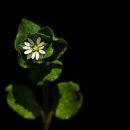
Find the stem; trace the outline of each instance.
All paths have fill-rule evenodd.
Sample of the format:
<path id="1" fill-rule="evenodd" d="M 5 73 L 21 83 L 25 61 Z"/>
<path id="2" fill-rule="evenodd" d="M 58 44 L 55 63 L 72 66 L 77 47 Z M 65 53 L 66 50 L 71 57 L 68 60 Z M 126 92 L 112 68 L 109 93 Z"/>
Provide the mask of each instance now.
<path id="1" fill-rule="evenodd" d="M 44 130 L 49 130 L 49 128 L 53 114 L 53 111 L 51 111 L 48 115 L 46 119 L 47 120 L 42 121 L 44 122 L 43 126 L 44 124 L 43 129 Z"/>
<path id="2" fill-rule="evenodd" d="M 53 114 L 53 112 L 50 108 L 50 104 L 49 89 L 48 82 L 46 82 L 42 88 L 42 92 L 43 96 L 42 94 L 43 100 L 43 104 L 44 114 L 43 112 L 41 113 L 43 126 L 43 130 L 49 130 L 49 128 Z"/>

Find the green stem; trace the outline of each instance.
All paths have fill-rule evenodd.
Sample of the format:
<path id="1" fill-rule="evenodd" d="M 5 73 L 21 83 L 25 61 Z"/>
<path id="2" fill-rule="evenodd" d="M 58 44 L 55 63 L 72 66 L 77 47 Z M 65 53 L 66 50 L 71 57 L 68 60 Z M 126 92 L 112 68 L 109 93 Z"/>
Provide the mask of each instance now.
<path id="1" fill-rule="evenodd" d="M 53 114 L 53 112 L 50 108 L 50 104 L 49 89 L 48 82 L 46 82 L 42 89 L 43 99 L 43 105 L 44 113 L 41 114 L 42 118 L 43 128 L 43 130 L 49 130 L 49 128 Z"/>
<path id="2" fill-rule="evenodd" d="M 53 111 L 51 111 L 46 118 L 46 120 L 43 120 L 43 124 L 44 122 L 43 126 L 43 130 L 49 130 L 49 128 L 53 114 Z"/>

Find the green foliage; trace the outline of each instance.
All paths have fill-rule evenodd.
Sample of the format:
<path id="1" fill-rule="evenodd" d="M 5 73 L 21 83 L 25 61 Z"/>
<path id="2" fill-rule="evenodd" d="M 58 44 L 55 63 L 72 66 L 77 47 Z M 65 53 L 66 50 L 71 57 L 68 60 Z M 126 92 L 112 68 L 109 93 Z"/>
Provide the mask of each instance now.
<path id="1" fill-rule="evenodd" d="M 35 23 L 26 19 L 22 19 L 20 23 L 14 44 L 15 48 L 18 52 L 18 63 L 21 67 L 26 68 L 34 68 L 35 66 L 35 64 L 41 64 L 45 62 L 46 61 L 53 61 L 60 58 L 63 55 L 67 48 L 67 43 L 64 39 L 60 38 L 55 38 L 53 30 L 49 27 L 47 26 L 41 27 Z M 46 45 L 45 46 L 44 51 L 46 52 L 45 55 L 40 55 L 39 59 L 37 60 L 30 58 L 32 57 L 32 53 L 27 55 L 25 54 L 24 53 L 25 50 L 23 49 L 24 45 L 25 47 L 24 42 L 28 42 L 28 38 L 32 39 L 32 40 L 35 44 L 38 37 L 41 37 L 42 41 L 44 41 Z"/>
<path id="2" fill-rule="evenodd" d="M 54 37 L 54 33 L 52 29 L 50 27 L 46 26 L 42 27 L 38 32 L 38 33 L 44 34 L 48 36 Z"/>
<path id="3" fill-rule="evenodd" d="M 54 98 L 58 95 L 59 95 L 59 98 L 57 98 L 57 102 L 55 98 L 56 105 L 55 103 L 55 115 L 57 118 L 64 119 L 68 119 L 74 115 L 77 114 L 77 113 L 79 110 L 82 104 L 83 99 L 82 95 L 79 91 L 80 87 L 79 89 L 79 85 L 71 81 L 67 82 L 62 82 L 57 85 L 58 87 L 58 94 L 57 92 L 55 96 L 54 94 L 55 97 Z"/>
<path id="4" fill-rule="evenodd" d="M 54 38 L 53 44 L 52 44 L 54 51 L 52 56 L 47 59 L 48 60 L 52 60 L 59 59 L 64 53 L 67 49 L 67 45 L 68 46 L 66 41 L 62 38 Z"/>
<path id="5" fill-rule="evenodd" d="M 32 66 L 29 62 L 25 61 L 21 54 L 18 54 L 17 59 L 18 59 L 18 63 L 21 67 L 26 68 L 32 68 Z"/>
<path id="6" fill-rule="evenodd" d="M 38 86 L 43 86 L 45 82 L 45 81 L 54 82 L 60 75 L 62 71 L 63 65 L 61 61 L 57 60 L 56 60 L 52 62 L 47 62 L 38 68 L 31 70 L 31 72 L 29 74 L 29 78 L 33 84 L 36 84 Z"/>
<path id="7" fill-rule="evenodd" d="M 6 87 L 6 91 L 8 92 L 7 97 L 7 102 L 10 107 L 21 116 L 26 119 L 31 119 L 31 120 L 36 118 L 40 116 L 40 111 L 42 111 L 41 107 L 40 107 L 35 98 L 33 91 L 26 86 L 20 85 L 13 85 L 11 84 Z"/>
<path id="8" fill-rule="evenodd" d="M 58 83 L 56 87 L 49 88 L 53 85 L 52 83 L 49 87 L 49 83 L 56 81 L 59 77 L 63 69 L 63 63 L 59 59 L 64 53 L 67 49 L 67 42 L 63 38 L 59 38 L 55 37 L 53 30 L 47 26 L 41 27 L 35 23 L 29 20 L 23 18 L 20 23 L 14 44 L 15 49 L 18 53 L 17 59 L 20 66 L 29 70 L 29 74 L 28 76 L 30 80 L 34 87 L 39 86 L 42 87 L 37 87 L 38 93 L 33 91 L 36 89 L 31 89 L 31 86 L 29 87 L 22 85 L 17 85 L 11 84 L 6 87 L 7 95 L 7 102 L 10 107 L 17 113 L 24 118 L 27 119 L 33 120 L 41 116 L 44 124 L 44 130 L 48 130 L 53 114 L 59 119 L 66 120 L 77 114 L 82 104 L 83 100 L 83 95 L 79 92 L 80 88 L 79 85 L 71 81 Z"/>
<path id="9" fill-rule="evenodd" d="M 33 22 L 24 18 L 23 18 L 20 23 L 18 30 L 18 32 L 16 36 L 16 38 L 14 44 L 15 48 L 18 52 L 20 49 L 20 44 L 24 42 L 22 41 L 25 41 L 26 40 L 29 33 L 35 33 L 39 31 L 40 30 L 40 26 Z"/>

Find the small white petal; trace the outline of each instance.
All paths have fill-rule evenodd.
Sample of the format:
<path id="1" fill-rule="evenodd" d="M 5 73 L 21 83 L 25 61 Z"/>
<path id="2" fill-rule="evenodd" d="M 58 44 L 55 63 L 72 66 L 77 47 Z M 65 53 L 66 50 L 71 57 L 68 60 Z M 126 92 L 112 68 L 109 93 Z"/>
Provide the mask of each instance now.
<path id="1" fill-rule="evenodd" d="M 42 50 L 40 50 L 38 51 L 42 54 L 45 54 L 46 52 Z"/>
<path id="2" fill-rule="evenodd" d="M 34 42 L 29 38 L 28 39 L 28 40 L 33 46 Z"/>
<path id="3" fill-rule="evenodd" d="M 39 58 L 39 53 L 37 52 L 35 52 L 36 56 L 36 60 L 40 59 Z"/>
<path id="4" fill-rule="evenodd" d="M 45 47 L 43 46 L 41 47 L 39 48 L 42 49 Z"/>
<path id="5" fill-rule="evenodd" d="M 42 42 L 38 45 L 41 46 L 42 46 L 46 43 Z"/>
<path id="6" fill-rule="evenodd" d="M 30 46 L 30 43 L 29 42 L 25 42 L 23 43 L 27 46 Z"/>
<path id="7" fill-rule="evenodd" d="M 38 45 L 41 41 L 41 37 L 38 37 L 37 39 L 37 43 Z"/>
<path id="8" fill-rule="evenodd" d="M 32 52 L 32 50 L 27 50 L 23 53 L 26 54 L 28 54 Z"/>
<path id="9" fill-rule="evenodd" d="M 32 48 L 28 46 L 25 46 L 22 48 L 27 50 Z"/>
<path id="10" fill-rule="evenodd" d="M 35 51 L 32 55 L 32 59 L 34 59 L 36 55 L 36 53 Z"/>

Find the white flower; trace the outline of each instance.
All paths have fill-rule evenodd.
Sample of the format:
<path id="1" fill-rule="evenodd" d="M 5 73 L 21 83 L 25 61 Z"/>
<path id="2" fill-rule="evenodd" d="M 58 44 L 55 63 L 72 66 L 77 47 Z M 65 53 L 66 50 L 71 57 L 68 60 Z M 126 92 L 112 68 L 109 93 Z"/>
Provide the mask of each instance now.
<path id="1" fill-rule="evenodd" d="M 36 41 L 36 43 L 35 43 L 29 38 L 28 37 L 28 42 L 24 42 L 25 47 L 24 45 L 23 49 L 25 49 L 24 54 L 28 54 L 26 55 L 31 54 L 31 58 L 34 59 L 38 60 L 40 55 L 43 54 L 47 53 L 42 49 L 44 49 L 45 43 L 43 42 L 41 42 L 41 37 L 38 37 Z"/>

